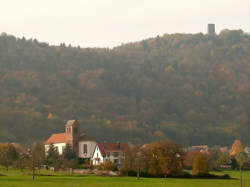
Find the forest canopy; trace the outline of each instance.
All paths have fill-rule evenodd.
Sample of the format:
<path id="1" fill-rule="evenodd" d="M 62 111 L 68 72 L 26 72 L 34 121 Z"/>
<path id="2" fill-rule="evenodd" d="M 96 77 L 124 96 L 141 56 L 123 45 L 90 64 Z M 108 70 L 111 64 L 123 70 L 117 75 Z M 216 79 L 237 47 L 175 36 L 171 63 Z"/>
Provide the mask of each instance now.
<path id="1" fill-rule="evenodd" d="M 99 141 L 127 141 L 141 143 L 169 138 L 186 145 L 204 144 L 213 145 L 231 145 L 235 138 L 240 139 L 246 144 L 250 142 L 250 35 L 245 33 L 241 30 L 224 30 L 218 35 L 212 36 L 201 34 L 167 34 L 138 42 L 121 45 L 112 49 L 106 48 L 82 48 L 63 45 L 53 46 L 33 39 L 17 38 L 2 32 L 0 39 L 0 141 L 16 142 L 15 141 L 27 142 L 35 140 L 46 140 L 51 133 L 63 132 L 65 122 L 70 119 L 78 119 L 81 125 L 81 131 Z"/>

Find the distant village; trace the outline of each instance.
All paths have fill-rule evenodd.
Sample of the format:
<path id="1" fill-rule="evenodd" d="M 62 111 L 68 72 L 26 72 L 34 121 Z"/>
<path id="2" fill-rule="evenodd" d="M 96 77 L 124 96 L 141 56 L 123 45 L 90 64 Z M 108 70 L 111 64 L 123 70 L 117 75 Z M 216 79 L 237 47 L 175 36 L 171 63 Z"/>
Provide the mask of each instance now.
<path id="1" fill-rule="evenodd" d="M 81 126 L 77 120 L 69 120 L 65 126 L 65 133 L 53 134 L 50 137 L 45 143 L 45 151 L 48 151 L 51 144 L 55 147 L 59 154 L 63 154 L 64 149 L 67 144 L 71 145 L 72 149 L 79 158 L 87 159 L 92 162 L 93 165 L 99 165 L 107 161 L 110 161 L 116 165 L 120 165 L 122 159 L 124 159 L 126 151 L 128 151 L 129 146 L 128 143 L 112 142 L 111 143 L 105 142 L 97 142 L 85 134 L 80 134 L 79 126 Z"/>
<path id="2" fill-rule="evenodd" d="M 73 150 L 78 157 L 89 160 L 93 165 L 99 165 L 104 163 L 109 160 L 117 166 L 121 166 L 123 160 L 125 159 L 126 153 L 129 149 L 129 146 L 133 146 L 127 143 L 113 142 L 107 143 L 109 142 L 97 142 L 93 139 L 89 137 L 85 134 L 80 134 L 79 126 L 81 126 L 77 120 L 69 120 L 65 126 L 65 133 L 53 134 L 50 137 L 45 143 L 45 151 L 47 152 L 51 143 L 55 147 L 59 154 L 63 154 L 64 149 L 67 144 L 71 145 Z M 236 155 L 237 151 L 241 145 L 240 141 L 237 140 L 231 150 L 227 147 L 223 147 L 217 146 L 210 147 L 207 145 L 203 145 L 191 146 L 183 149 L 187 153 L 202 153 L 208 155 L 213 154 L 216 152 L 224 153 L 228 153 L 232 156 Z M 250 147 L 245 147 L 244 150 L 250 159 Z M 231 161 L 226 164 L 220 166 L 226 168 L 231 168 Z M 141 147 L 145 147 L 146 144 Z"/>
<path id="3" fill-rule="evenodd" d="M 35 143 L 29 148 L 24 148 L 20 143 L 0 143 L 0 165 L 5 166 L 8 171 L 9 166 L 23 170 L 29 168 L 33 171 L 33 176 L 35 175 L 35 171 L 43 168 L 56 171 L 60 170 L 64 171 L 70 169 L 76 173 L 85 174 L 96 174 L 119 175 L 139 176 L 141 172 L 145 176 L 153 176 L 157 177 L 166 175 L 171 176 L 175 176 L 181 173 L 183 169 L 192 170 L 194 175 L 208 174 L 211 170 L 218 170 L 246 169 L 250 169 L 250 147 L 244 147 L 240 140 L 235 140 L 231 148 L 218 146 L 209 147 L 208 145 L 196 145 L 184 148 L 177 142 L 168 139 L 141 145 L 134 145 L 130 143 L 122 142 L 98 142 L 86 134 L 80 134 L 80 123 L 76 120 L 68 120 L 65 125 L 65 132 L 53 134 L 44 142 Z"/>

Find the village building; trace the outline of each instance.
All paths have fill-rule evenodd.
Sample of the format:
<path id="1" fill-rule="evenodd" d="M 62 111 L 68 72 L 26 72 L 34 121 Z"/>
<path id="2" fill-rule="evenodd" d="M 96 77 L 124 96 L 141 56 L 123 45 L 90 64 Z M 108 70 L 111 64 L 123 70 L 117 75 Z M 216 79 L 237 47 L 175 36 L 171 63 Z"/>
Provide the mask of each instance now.
<path id="1" fill-rule="evenodd" d="M 208 153 L 209 152 L 209 148 L 208 145 L 199 145 L 195 146 L 191 146 L 185 149 L 185 151 L 198 151 L 202 153 Z"/>
<path id="2" fill-rule="evenodd" d="M 52 134 L 49 139 L 45 142 L 45 151 L 47 152 L 49 149 L 50 144 L 53 144 L 59 154 L 62 154 L 64 149 L 68 143 L 72 148 L 75 153 L 79 158 L 83 158 L 90 159 L 93 154 L 94 150 L 96 146 L 96 142 L 84 134 L 80 135 L 80 125 L 78 121 L 76 120 L 70 120 L 66 123 L 65 128 L 65 133 Z"/>
<path id="3" fill-rule="evenodd" d="M 52 143 L 60 155 L 62 155 L 67 143 L 71 146 L 76 155 L 80 158 L 88 159 L 92 161 L 93 165 L 99 165 L 104 162 L 108 160 L 112 162 L 117 166 L 121 165 L 122 161 L 125 157 L 125 154 L 128 149 L 128 143 L 98 143 L 89 137 L 85 134 L 80 135 L 80 123 L 76 120 L 69 120 L 65 126 L 65 133 L 52 134 L 49 138 L 45 143 L 45 152 L 49 151 L 49 148 Z"/>
<path id="4" fill-rule="evenodd" d="M 97 143 L 91 160 L 93 165 L 99 165 L 107 161 L 111 161 L 112 162 L 117 166 L 121 165 L 122 163 L 122 161 L 125 157 L 125 155 L 128 149 L 129 148 L 128 143 L 108 143 L 104 142 L 106 143 Z"/>
<path id="5" fill-rule="evenodd" d="M 244 150 L 248 157 L 250 158 L 250 147 L 245 147 L 245 149 Z"/>

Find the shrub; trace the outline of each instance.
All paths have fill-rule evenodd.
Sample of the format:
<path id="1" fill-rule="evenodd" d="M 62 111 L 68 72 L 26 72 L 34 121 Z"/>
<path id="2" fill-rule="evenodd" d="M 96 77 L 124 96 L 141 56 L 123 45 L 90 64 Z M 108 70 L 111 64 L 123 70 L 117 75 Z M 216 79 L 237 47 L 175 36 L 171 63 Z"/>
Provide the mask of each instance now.
<path id="1" fill-rule="evenodd" d="M 104 170 L 111 171 L 115 170 L 115 166 L 111 161 L 107 161 L 101 164 L 101 169 Z"/>

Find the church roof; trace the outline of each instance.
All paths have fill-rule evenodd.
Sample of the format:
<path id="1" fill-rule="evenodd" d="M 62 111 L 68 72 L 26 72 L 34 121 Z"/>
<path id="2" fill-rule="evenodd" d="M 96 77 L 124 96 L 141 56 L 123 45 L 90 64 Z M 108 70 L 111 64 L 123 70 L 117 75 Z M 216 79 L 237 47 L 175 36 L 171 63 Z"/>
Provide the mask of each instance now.
<path id="1" fill-rule="evenodd" d="M 66 126 L 70 126 L 75 124 L 76 122 L 77 124 L 77 120 L 68 120 L 66 124 Z"/>
<path id="2" fill-rule="evenodd" d="M 66 134 L 64 133 L 61 133 L 57 134 L 52 134 L 49 139 L 45 142 L 45 144 L 49 144 L 60 143 L 66 143 Z"/>

